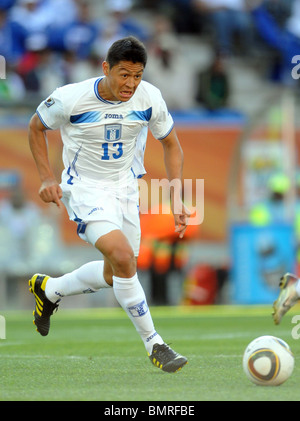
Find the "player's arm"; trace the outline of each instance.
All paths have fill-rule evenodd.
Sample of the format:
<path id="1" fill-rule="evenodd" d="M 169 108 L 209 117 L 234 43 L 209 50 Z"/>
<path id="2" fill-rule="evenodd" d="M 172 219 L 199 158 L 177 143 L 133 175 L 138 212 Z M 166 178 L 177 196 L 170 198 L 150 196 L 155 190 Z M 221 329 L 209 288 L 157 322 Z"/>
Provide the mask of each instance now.
<path id="1" fill-rule="evenodd" d="M 29 123 L 29 142 L 32 154 L 35 161 L 41 182 L 41 186 L 39 190 L 39 194 L 42 200 L 47 203 L 52 202 L 56 204 L 59 208 L 61 204 L 62 191 L 52 171 L 49 160 L 47 142 L 46 133 L 47 127 L 44 126 L 37 114 L 34 114 Z"/>
<path id="2" fill-rule="evenodd" d="M 175 129 L 173 129 L 168 136 L 164 138 L 161 142 L 163 146 L 164 154 L 164 162 L 168 178 L 171 183 L 171 187 L 170 191 L 171 195 L 171 205 L 175 223 L 175 231 L 179 233 L 179 237 L 183 238 L 188 222 L 188 218 L 191 213 L 185 206 L 182 201 L 182 179 L 183 157 L 183 152 L 178 139 Z"/>

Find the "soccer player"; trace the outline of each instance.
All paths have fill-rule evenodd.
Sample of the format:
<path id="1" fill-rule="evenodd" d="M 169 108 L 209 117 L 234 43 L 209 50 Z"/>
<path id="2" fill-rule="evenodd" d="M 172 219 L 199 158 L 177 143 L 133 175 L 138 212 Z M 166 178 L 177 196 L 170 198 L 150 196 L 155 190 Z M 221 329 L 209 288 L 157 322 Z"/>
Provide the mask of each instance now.
<path id="1" fill-rule="evenodd" d="M 280 287 L 281 291 L 279 295 L 277 300 L 273 304 L 273 314 L 272 314 L 275 324 L 279 324 L 282 318 L 290 308 L 291 308 L 299 301 L 300 297 L 300 280 L 294 275 L 290 273 L 286 273 L 280 280 Z"/>
<path id="2" fill-rule="evenodd" d="M 53 278 L 43 274 L 36 274 L 29 280 L 30 290 L 35 296 L 34 322 L 40 335 L 47 336 L 50 326 L 50 318 L 62 297 L 89 292 L 112 286 L 116 298 L 131 320 L 144 343 L 148 355 L 152 363 L 164 371 L 177 372 L 187 363 L 187 359 L 169 348 L 155 329 L 144 292 L 138 278 L 136 261 L 140 244 L 140 232 L 137 178 L 145 173 L 143 162 L 148 126 L 154 137 L 162 143 L 167 176 L 170 181 L 181 181 L 183 160 L 182 150 L 174 128 L 174 123 L 160 92 L 156 87 L 142 80 L 143 73 L 147 60 L 147 54 L 144 45 L 134 37 L 127 37 L 112 44 L 102 65 L 104 75 L 81 82 L 60 87 L 39 105 L 29 124 L 29 142 L 41 182 L 39 194 L 43 202 L 53 202 L 59 207 L 64 204 L 71 220 L 77 222 L 77 231 L 80 237 L 91 244 L 103 254 L 103 260 L 90 262 L 77 269 L 58 278 Z M 63 143 L 63 157 L 64 169 L 60 185 L 55 178 L 48 157 L 46 131 L 60 129 Z M 183 203 L 181 188 L 170 188 L 172 211 L 174 216 L 175 230 L 181 239 L 184 235 L 190 213 Z"/>

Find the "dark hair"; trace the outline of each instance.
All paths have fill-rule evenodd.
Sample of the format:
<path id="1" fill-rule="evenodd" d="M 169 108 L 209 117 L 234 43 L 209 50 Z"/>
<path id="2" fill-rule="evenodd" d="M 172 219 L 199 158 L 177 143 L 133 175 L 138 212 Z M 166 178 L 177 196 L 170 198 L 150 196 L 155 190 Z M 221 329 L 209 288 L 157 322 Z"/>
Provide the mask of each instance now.
<path id="1" fill-rule="evenodd" d="M 147 61 L 147 54 L 146 49 L 143 43 L 136 38 L 132 36 L 128 36 L 128 37 L 118 40 L 113 43 L 109 49 L 107 53 L 106 60 L 111 68 L 116 65 L 121 61 L 130 61 L 134 63 L 142 63 L 145 68 Z"/>

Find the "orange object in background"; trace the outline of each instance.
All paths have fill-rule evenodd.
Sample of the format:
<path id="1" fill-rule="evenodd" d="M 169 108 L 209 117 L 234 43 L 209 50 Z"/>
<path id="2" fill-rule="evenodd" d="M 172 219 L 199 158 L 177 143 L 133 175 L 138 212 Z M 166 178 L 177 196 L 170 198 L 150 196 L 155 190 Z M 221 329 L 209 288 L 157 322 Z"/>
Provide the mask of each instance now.
<path id="1" fill-rule="evenodd" d="M 142 238 L 140 246 L 139 257 L 138 255 L 137 265 L 139 270 L 143 270 L 144 271 L 149 270 L 152 264 L 153 260 L 153 247 L 152 240 Z"/>
<path id="2" fill-rule="evenodd" d="M 218 290 L 218 283 L 217 274 L 215 269 L 208 265 L 199 264 L 195 266 L 191 269 L 187 275 L 184 283 L 183 296 L 183 305 L 207 305 L 214 304 L 215 302 Z"/>
<path id="3" fill-rule="evenodd" d="M 154 246 L 153 267 L 154 271 L 158 274 L 162 274 L 166 273 L 171 269 L 172 263 L 172 244 L 171 244 L 167 242 L 154 242 Z"/>
<path id="4" fill-rule="evenodd" d="M 177 269 L 181 269 L 187 264 L 188 260 L 188 253 L 187 244 L 183 242 L 178 242 L 176 245 L 174 252 L 174 258 L 173 256 L 174 262 L 174 268 Z"/>
<path id="5" fill-rule="evenodd" d="M 141 230 L 142 236 L 140 251 L 138 259 L 138 268 L 141 270 L 148 270 L 153 264 L 154 270 L 158 273 L 165 273 L 173 266 L 177 269 L 181 269 L 188 260 L 187 252 L 186 241 L 197 236 L 199 232 L 199 226 L 194 225 L 188 226 L 183 239 L 179 239 L 178 233 L 175 232 L 174 218 L 172 213 L 166 213 L 165 209 L 163 214 L 163 206 L 161 205 L 158 207 L 152 208 L 149 213 L 140 215 Z"/>
<path id="6" fill-rule="evenodd" d="M 172 213 L 167 211 L 169 209 L 162 205 L 157 206 L 150 209 L 148 213 L 142 214 L 140 216 L 140 220 L 142 237 L 149 239 L 165 240 L 174 241 L 179 239 L 178 235 L 175 231 L 174 218 Z M 192 238 L 199 234 L 199 225 L 189 225 L 186 230 L 184 237 L 181 241 L 187 240 Z"/>

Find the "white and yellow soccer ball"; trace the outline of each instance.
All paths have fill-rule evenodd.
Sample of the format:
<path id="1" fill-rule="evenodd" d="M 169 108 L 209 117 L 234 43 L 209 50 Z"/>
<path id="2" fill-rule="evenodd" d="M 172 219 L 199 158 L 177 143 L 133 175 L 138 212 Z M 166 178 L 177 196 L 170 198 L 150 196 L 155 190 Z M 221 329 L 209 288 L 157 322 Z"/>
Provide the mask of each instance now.
<path id="1" fill-rule="evenodd" d="M 265 386 L 277 386 L 285 382 L 292 374 L 294 367 L 294 357 L 288 344 L 280 338 L 266 335 L 255 339 L 246 347 L 243 357 L 243 368 L 246 375 L 254 384 Z"/>

